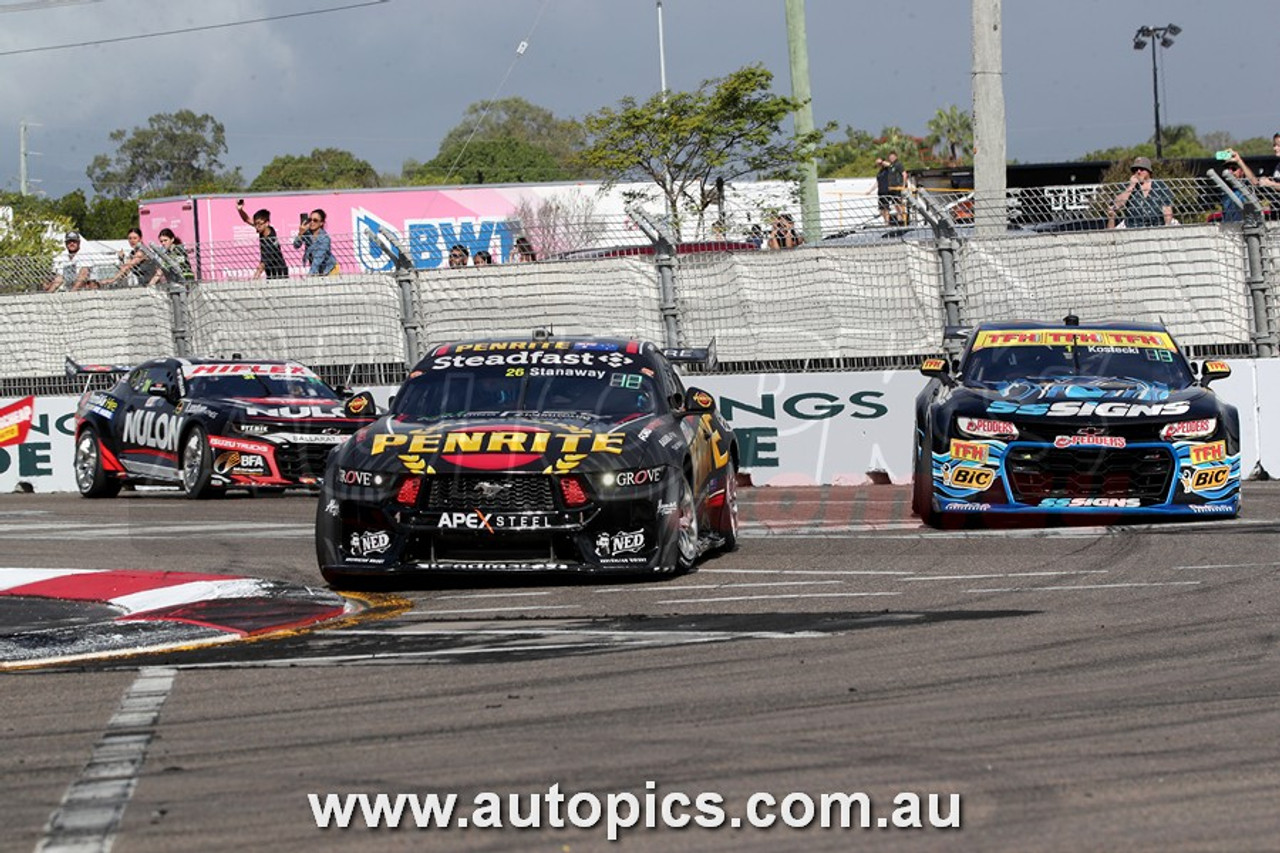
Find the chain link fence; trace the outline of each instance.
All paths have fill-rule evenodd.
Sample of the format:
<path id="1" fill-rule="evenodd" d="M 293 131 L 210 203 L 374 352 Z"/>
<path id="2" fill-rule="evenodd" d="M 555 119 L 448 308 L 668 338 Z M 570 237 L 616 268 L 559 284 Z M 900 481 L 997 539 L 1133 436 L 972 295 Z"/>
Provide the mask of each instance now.
<path id="1" fill-rule="evenodd" d="M 6 258 L 0 268 L 0 310 L 7 321 L 0 331 L 0 386 L 7 394 L 64 392 L 63 361 L 127 364 L 171 353 L 297 359 L 335 382 L 395 383 L 430 344 L 455 338 L 526 334 L 541 327 L 563 334 L 611 334 L 700 347 L 714 341 L 722 371 L 905 368 L 943 350 L 943 329 L 953 314 L 961 322 L 1018 317 L 1040 319 L 1076 314 L 1085 319 L 1162 320 L 1195 354 L 1248 355 L 1275 353 L 1280 225 L 1256 218 L 1243 224 L 1216 222 L 1210 201 L 1221 188 L 1206 179 L 1171 186 L 1179 227 L 1106 229 L 1104 217 L 1122 186 L 1010 191 L 1010 229 L 1000 237 L 978 239 L 971 228 L 972 202 L 964 193 L 903 196 L 905 221 L 886 227 L 876 197 L 861 194 L 831 201 L 821 209 L 825 238 L 780 251 L 758 251 L 753 238 L 767 238 L 741 211 L 723 219 L 684 221 L 677 236 L 669 220 L 655 218 L 662 242 L 651 242 L 636 221 L 606 221 L 592 231 L 510 229 L 507 244 L 495 236 L 495 266 L 456 268 L 423 265 L 431 259 L 406 246 L 407 263 L 397 271 L 392 255 L 353 235 L 332 236 L 343 276 L 250 279 L 258 261 L 258 244 L 190 246 L 196 269 L 241 270 L 243 278 L 203 278 L 188 285 L 41 293 L 10 276 L 37 268 L 48 277 L 49 262 Z M 517 262 L 516 237 L 526 237 L 538 262 Z M 292 272 L 300 269 L 286 249 Z"/>

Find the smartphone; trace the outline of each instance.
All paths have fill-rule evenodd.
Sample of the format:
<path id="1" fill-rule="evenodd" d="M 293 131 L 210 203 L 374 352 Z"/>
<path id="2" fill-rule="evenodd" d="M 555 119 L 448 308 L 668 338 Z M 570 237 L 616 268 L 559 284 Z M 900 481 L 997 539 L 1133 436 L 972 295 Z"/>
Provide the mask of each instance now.
<path id="1" fill-rule="evenodd" d="M 1220 150 L 1214 153 L 1217 160 L 1224 161 L 1230 159 L 1231 155 L 1231 150 Z"/>
<path id="2" fill-rule="evenodd" d="M 308 213 L 304 212 L 300 214 L 300 222 L 305 224 L 308 220 Z"/>

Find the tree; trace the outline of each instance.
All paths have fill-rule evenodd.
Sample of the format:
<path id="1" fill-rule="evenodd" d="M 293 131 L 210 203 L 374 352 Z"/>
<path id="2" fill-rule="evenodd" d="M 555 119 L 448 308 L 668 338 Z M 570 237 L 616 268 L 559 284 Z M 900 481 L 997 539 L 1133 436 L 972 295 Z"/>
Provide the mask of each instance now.
<path id="1" fill-rule="evenodd" d="M 969 112 L 952 105 L 944 109 L 939 109 L 927 125 L 930 135 L 929 140 L 931 147 L 940 145 L 948 165 L 955 166 L 972 156 L 974 144 L 974 133 L 972 117 Z"/>
<path id="2" fill-rule="evenodd" d="M 649 179 L 657 185 L 677 223 L 682 206 L 701 216 L 717 200 L 716 179 L 727 181 L 749 176 L 798 181 L 800 165 L 812 158 L 829 127 L 796 137 L 783 136 L 782 122 L 802 105 L 796 100 L 770 93 L 772 74 L 761 65 L 751 65 L 718 79 L 705 81 L 696 92 L 660 92 L 642 104 L 627 96 L 616 109 L 605 108 L 585 118 L 589 142 L 582 154 L 582 162 L 601 170 L 608 186 L 620 181 Z"/>
<path id="3" fill-rule="evenodd" d="M 104 154 L 95 156 L 86 171 L 96 193 L 117 198 L 137 198 L 145 194 L 189 194 L 197 187 L 213 186 L 222 189 L 234 189 L 243 183 L 238 170 L 224 171 L 220 157 L 227 152 L 224 126 L 209 115 L 197 115 L 188 109 L 169 114 L 157 114 L 150 117 L 146 128 L 134 128 L 131 134 L 120 128 L 108 136 L 118 147 L 113 159 Z"/>
<path id="4" fill-rule="evenodd" d="M 819 176 L 824 177 L 858 177 L 876 174 L 874 160 L 878 155 L 875 141 L 869 132 L 846 126 L 844 140 L 827 145 L 818 152 L 819 164 Z"/>
<path id="5" fill-rule="evenodd" d="M 291 190 L 379 187 L 379 175 L 372 165 L 344 150 L 328 148 L 313 150 L 310 155 L 301 156 L 285 155 L 277 157 L 267 164 L 249 186 L 249 191 L 260 192 Z"/>
<path id="6" fill-rule="evenodd" d="M 606 232 L 606 223 L 596 215 L 596 201 L 578 191 L 569 195 L 537 200 L 522 199 L 514 206 L 512 228 L 516 235 L 528 237 L 536 253 L 543 258 L 591 246 Z"/>
<path id="7" fill-rule="evenodd" d="M 417 185 L 508 183 L 562 181 L 571 176 L 545 148 L 508 137 L 499 139 L 473 141 L 464 148 L 443 149 L 440 155 L 426 164 L 406 164 L 405 179 Z"/>
<path id="8" fill-rule="evenodd" d="M 576 154 L 583 148 L 585 132 L 581 123 L 571 119 L 559 119 L 552 112 L 518 97 L 513 97 L 499 100 L 476 102 L 467 107 L 461 122 L 447 133 L 441 142 L 436 161 L 455 159 L 458 151 L 480 142 L 509 140 L 544 150 L 566 175 L 574 168 Z"/>

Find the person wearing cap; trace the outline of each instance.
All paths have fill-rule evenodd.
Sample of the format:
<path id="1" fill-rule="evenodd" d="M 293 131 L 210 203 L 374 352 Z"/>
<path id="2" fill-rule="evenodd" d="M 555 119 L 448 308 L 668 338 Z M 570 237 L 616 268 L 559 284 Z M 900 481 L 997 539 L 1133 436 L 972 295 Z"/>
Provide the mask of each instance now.
<path id="1" fill-rule="evenodd" d="M 68 230 L 64 236 L 65 251 L 56 256 L 53 262 L 52 275 L 43 288 L 45 292 L 56 292 L 64 289 L 77 290 L 97 286 L 97 282 L 91 281 L 92 263 L 85 262 L 80 253 L 82 241 L 80 233 Z"/>
<path id="2" fill-rule="evenodd" d="M 1115 228 L 1118 214 L 1123 211 L 1125 228 L 1152 227 L 1173 224 L 1173 196 L 1166 183 L 1153 179 L 1152 164 L 1149 158 L 1137 157 L 1131 167 L 1131 177 L 1125 189 L 1115 199 L 1108 212 L 1107 228 Z"/>

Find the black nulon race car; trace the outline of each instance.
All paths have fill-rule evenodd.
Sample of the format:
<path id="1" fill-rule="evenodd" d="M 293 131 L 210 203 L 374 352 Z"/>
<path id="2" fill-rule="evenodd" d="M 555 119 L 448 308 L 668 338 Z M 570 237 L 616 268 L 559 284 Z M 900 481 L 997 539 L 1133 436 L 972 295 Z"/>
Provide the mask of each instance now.
<path id="1" fill-rule="evenodd" d="M 1133 323 L 1102 323 L 1083 326 L 1071 315 L 1061 324 L 1019 321 L 984 323 L 967 332 L 967 342 L 955 375 L 945 359 L 927 359 L 921 370 L 931 380 L 916 399 L 913 510 L 927 524 L 936 525 L 946 517 L 977 513 L 1134 516 L 1235 516 L 1239 512 L 1241 471 L 1239 413 L 1208 389 L 1210 381 L 1230 375 L 1227 363 L 1207 360 L 1199 370 L 1187 361 L 1163 325 Z"/>
<path id="2" fill-rule="evenodd" d="M 705 358 L 705 350 L 665 354 L 652 343 L 621 339 L 534 339 L 461 342 L 436 347 L 409 375 L 387 414 L 334 453 L 326 472 L 317 514 L 316 543 L 320 571 L 331 584 L 408 572 L 541 571 L 685 572 L 709 549 L 734 549 L 738 535 L 736 481 L 739 448 L 707 391 L 685 387 L 671 362 Z"/>
<path id="3" fill-rule="evenodd" d="M 346 399 L 302 364 L 283 361 L 159 358 L 134 367 L 110 391 L 83 394 L 76 412 L 74 472 L 80 494 L 90 498 L 116 496 L 123 483 L 178 484 L 190 498 L 206 498 L 231 487 L 278 489 L 296 486 L 317 487 L 330 449 L 376 418 L 373 401 L 367 391 Z M 113 370 L 108 366 L 86 368 L 70 362 L 68 371 L 97 372 Z"/>

